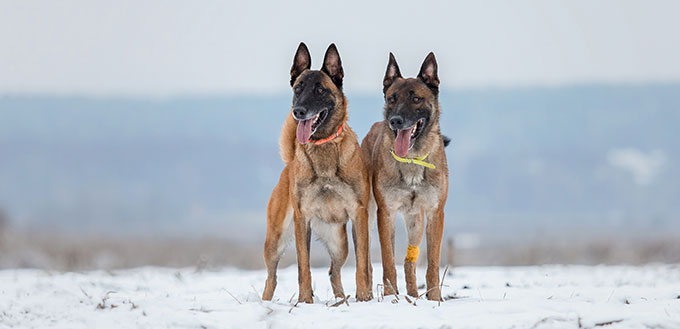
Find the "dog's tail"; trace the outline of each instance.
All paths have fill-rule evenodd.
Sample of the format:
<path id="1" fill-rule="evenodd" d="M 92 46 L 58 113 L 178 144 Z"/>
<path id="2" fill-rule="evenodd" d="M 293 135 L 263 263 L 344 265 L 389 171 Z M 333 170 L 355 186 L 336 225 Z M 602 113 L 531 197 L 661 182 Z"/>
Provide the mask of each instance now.
<path id="1" fill-rule="evenodd" d="M 445 147 L 446 147 L 450 144 L 451 140 L 450 138 L 444 135 L 442 135 L 443 142 Z"/>
<path id="2" fill-rule="evenodd" d="M 297 125 L 295 120 L 292 115 L 288 115 L 283 125 L 281 134 L 279 142 L 280 146 L 280 154 L 282 159 L 285 164 L 287 164 L 293 160 L 295 152 L 295 148 L 296 130 Z"/>

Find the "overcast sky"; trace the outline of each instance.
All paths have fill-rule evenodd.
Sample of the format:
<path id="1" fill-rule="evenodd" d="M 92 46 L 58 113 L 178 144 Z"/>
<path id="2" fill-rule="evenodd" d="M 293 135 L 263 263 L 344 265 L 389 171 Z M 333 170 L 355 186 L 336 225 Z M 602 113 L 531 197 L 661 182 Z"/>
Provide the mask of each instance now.
<path id="1" fill-rule="evenodd" d="M 256 1 L 138 1 L 68 1 L 0 0 L 0 93 L 31 93 L 109 95 L 174 95 L 228 93 L 276 93 L 288 90 L 288 74 L 297 44 L 304 40 L 311 49 L 313 68 L 318 68 L 329 43 L 336 42 L 345 67 L 345 85 L 348 92 L 380 92 L 389 51 L 394 52 L 404 75 L 415 75 L 427 53 L 434 50 L 439 62 L 442 88 L 460 88 L 534 86 L 605 82 L 622 83 L 680 81 L 680 1 L 581 0 L 571 1 L 444 1 L 440 2 L 404 1 L 275 1 L 265 5 Z"/>

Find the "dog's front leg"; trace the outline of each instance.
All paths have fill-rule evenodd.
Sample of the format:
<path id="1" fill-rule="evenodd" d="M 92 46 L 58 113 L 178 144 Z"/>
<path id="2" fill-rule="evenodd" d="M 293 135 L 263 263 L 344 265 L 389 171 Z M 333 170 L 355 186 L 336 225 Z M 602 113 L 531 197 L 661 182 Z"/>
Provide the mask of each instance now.
<path id="1" fill-rule="evenodd" d="M 356 285 L 357 289 L 356 294 L 356 299 L 359 301 L 368 301 L 373 298 L 371 286 L 370 282 L 373 282 L 369 277 L 369 244 L 368 213 L 367 208 L 363 206 L 359 206 L 354 217 L 352 228 L 354 237 L 356 258 Z"/>
<path id="2" fill-rule="evenodd" d="M 309 259 L 311 231 L 307 221 L 297 208 L 294 212 L 295 238 L 298 268 L 299 293 L 298 302 L 313 303 L 313 293 L 311 285 L 311 276 Z"/>
<path id="3" fill-rule="evenodd" d="M 384 294 L 387 295 L 398 294 L 396 278 L 397 276 L 394 258 L 394 215 L 388 207 L 378 189 L 374 187 L 374 193 L 377 206 L 377 220 L 379 237 L 381 250 L 381 254 L 383 269 L 383 282 Z"/>
<path id="4" fill-rule="evenodd" d="M 286 243 L 284 236 L 289 228 L 290 218 L 286 218 L 291 209 L 289 193 L 289 185 L 288 166 L 282 172 L 281 177 L 270 198 L 267 209 L 267 229 L 264 250 L 264 257 L 268 275 L 262 297 L 263 300 L 272 300 L 273 295 L 277 284 L 277 268 Z"/>
<path id="5" fill-rule="evenodd" d="M 404 263 L 404 270 L 406 282 L 407 294 L 415 298 L 419 297 L 416 278 L 416 264 L 419 254 L 419 246 L 422 240 L 424 229 L 424 217 L 422 209 L 413 210 L 413 208 L 410 213 L 404 214 L 408 241 L 407 254 Z"/>
<path id="6" fill-rule="evenodd" d="M 429 212 L 427 217 L 427 227 L 426 231 L 427 239 L 427 254 L 428 264 L 426 276 L 427 290 L 427 299 L 441 301 L 441 293 L 439 285 L 440 280 L 439 277 L 440 253 L 444 226 L 444 207 L 442 203 L 434 212 Z"/>

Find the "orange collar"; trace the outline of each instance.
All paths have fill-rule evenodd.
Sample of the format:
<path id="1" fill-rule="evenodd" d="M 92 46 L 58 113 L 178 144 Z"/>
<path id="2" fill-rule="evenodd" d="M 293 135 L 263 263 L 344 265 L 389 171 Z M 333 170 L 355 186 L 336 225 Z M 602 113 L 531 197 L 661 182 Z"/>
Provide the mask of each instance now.
<path id="1" fill-rule="evenodd" d="M 320 145 L 325 143 L 331 141 L 337 137 L 341 134 L 345 125 L 344 121 L 343 123 L 339 128 L 336 134 L 330 136 L 326 138 L 320 140 L 314 141 L 309 140 L 309 142 L 313 143 L 316 145 Z"/>

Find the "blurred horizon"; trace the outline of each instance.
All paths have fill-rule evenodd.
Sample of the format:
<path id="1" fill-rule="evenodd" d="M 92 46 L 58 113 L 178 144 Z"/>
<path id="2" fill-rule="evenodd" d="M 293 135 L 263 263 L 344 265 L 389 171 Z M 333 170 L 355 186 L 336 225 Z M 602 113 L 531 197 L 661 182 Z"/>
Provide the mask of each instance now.
<path id="1" fill-rule="evenodd" d="M 1 96 L 0 153 L 7 155 L 0 165 L 0 205 L 14 226 L 97 234 L 175 236 L 179 234 L 193 236 L 207 235 L 243 239 L 260 238 L 264 232 L 266 202 L 283 166 L 278 154 L 279 129 L 290 108 L 290 94 L 262 96 L 175 97 L 166 99 L 101 97 Z M 485 234 L 492 237 L 508 232 L 518 236 L 584 231 L 659 232 L 680 232 L 680 208 L 674 201 L 680 187 L 672 182 L 680 179 L 678 133 L 671 128 L 680 116 L 680 83 L 672 84 L 598 85 L 540 88 L 442 90 L 442 132 L 454 140 L 447 150 L 452 176 L 447 212 L 447 232 Z M 361 140 L 372 123 L 382 117 L 382 95 L 348 95 L 350 124 Z"/>

